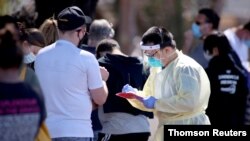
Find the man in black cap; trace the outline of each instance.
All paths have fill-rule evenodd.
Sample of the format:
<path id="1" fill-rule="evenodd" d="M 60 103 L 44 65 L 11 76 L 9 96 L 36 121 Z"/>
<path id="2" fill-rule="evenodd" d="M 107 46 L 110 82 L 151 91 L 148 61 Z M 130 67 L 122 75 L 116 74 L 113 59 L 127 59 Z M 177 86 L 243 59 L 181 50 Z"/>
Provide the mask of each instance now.
<path id="1" fill-rule="evenodd" d="M 75 6 L 74 6 L 63 9 L 57 16 L 58 23 L 59 35 L 59 40 L 52 44 L 40 50 L 37 56 L 37 59 L 35 63 L 35 69 L 41 84 L 42 89 L 44 93 L 46 101 L 46 106 L 48 113 L 46 123 L 53 141 L 89 141 L 93 139 L 93 134 L 90 116 L 93 106 L 91 105 L 102 105 L 106 101 L 107 95 L 107 91 L 105 82 L 108 78 L 109 75 L 105 68 L 101 68 L 101 71 L 95 56 L 88 52 L 77 48 L 77 46 L 86 32 L 86 28 L 85 24 L 90 20 L 84 14 L 81 9 Z"/>

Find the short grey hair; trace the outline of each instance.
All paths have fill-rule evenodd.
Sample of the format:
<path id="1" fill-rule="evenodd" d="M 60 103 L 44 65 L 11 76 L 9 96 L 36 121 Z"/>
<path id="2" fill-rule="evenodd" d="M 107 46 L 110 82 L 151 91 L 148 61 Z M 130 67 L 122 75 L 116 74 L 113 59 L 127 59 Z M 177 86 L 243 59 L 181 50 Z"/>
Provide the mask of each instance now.
<path id="1" fill-rule="evenodd" d="M 94 20 L 92 24 L 90 26 L 89 35 L 89 39 L 91 40 L 95 40 L 99 41 L 103 39 L 109 38 L 113 38 L 115 33 L 113 27 L 112 29 L 112 24 L 111 24 L 105 19 L 100 19 L 98 20 Z"/>

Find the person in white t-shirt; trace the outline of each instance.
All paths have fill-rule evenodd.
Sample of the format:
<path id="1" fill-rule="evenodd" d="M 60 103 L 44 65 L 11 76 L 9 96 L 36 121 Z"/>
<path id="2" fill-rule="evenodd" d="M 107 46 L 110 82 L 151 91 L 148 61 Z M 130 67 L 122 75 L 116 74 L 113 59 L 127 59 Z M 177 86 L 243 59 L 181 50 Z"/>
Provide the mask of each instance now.
<path id="1" fill-rule="evenodd" d="M 109 74 L 105 68 L 100 68 L 96 59 L 95 56 L 88 52 L 77 48 L 80 41 L 86 32 L 86 28 L 85 24 L 88 22 L 88 18 L 84 14 L 81 9 L 75 6 L 74 6 L 63 9 L 57 16 L 59 35 L 59 40 L 39 51 L 35 63 L 35 69 L 45 96 L 47 112 L 46 124 L 48 128 L 53 141 L 92 141 L 93 135 L 92 126 L 90 116 L 94 105 L 101 105 L 105 103 L 108 93 L 105 82 L 108 78 Z"/>
<path id="2" fill-rule="evenodd" d="M 238 27 L 234 28 L 231 28 L 224 31 L 224 33 L 228 39 L 230 43 L 230 44 L 235 51 L 238 56 L 239 57 L 241 61 L 243 66 L 250 72 L 249 57 L 249 52 L 248 52 L 250 45 L 250 20 L 248 23 L 243 26 Z"/>
<path id="3" fill-rule="evenodd" d="M 237 54 L 242 64 L 247 70 L 249 72 L 250 72 L 249 55 L 250 39 L 250 21 L 243 26 L 238 27 L 229 29 L 227 29 L 224 33 L 227 37 L 230 43 L 230 44 Z M 248 94 L 246 109 L 245 122 L 246 125 L 250 125 L 250 94 Z M 250 89 L 249 84 L 250 86 L 250 74 L 248 73 L 248 88 Z"/>

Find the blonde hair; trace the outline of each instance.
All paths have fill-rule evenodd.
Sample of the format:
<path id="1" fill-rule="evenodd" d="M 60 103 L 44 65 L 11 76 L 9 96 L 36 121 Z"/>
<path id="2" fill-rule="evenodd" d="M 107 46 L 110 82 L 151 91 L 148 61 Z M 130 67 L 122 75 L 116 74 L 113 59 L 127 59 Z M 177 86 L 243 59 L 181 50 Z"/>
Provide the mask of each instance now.
<path id="1" fill-rule="evenodd" d="M 53 18 L 48 18 L 50 19 L 46 19 L 40 27 L 39 29 L 43 34 L 45 38 L 46 42 L 46 46 L 51 44 L 55 42 L 58 38 L 58 36 L 57 21 Z"/>

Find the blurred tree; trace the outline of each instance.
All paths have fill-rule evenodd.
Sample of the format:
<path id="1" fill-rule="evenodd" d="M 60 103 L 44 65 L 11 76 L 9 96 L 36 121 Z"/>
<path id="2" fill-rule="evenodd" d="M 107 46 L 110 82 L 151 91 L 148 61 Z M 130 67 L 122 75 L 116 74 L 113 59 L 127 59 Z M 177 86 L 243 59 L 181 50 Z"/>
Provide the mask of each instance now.
<path id="1" fill-rule="evenodd" d="M 132 42 L 137 33 L 136 18 L 136 6 L 138 1 L 132 0 L 120 0 L 119 3 L 119 17 L 118 29 L 119 33 L 118 38 L 119 42 L 123 48 L 122 49 L 123 52 L 127 54 L 131 54 L 134 48 Z"/>
<path id="2" fill-rule="evenodd" d="M 83 10 L 84 14 L 89 15 L 87 16 L 93 17 L 93 15 L 96 9 L 96 7 L 98 0 L 35 0 L 36 2 L 36 9 L 38 13 L 38 18 L 36 22 L 37 27 L 38 26 L 46 19 L 53 16 L 54 15 L 56 16 L 60 11 L 69 6 L 70 6 L 74 5 L 79 7 Z"/>
<path id="3" fill-rule="evenodd" d="M 35 24 L 34 24 L 37 17 L 37 13 L 35 10 L 35 0 L 0 0 L 0 15 L 11 15 L 17 18 L 19 22 L 21 22 L 23 23 L 25 27 L 34 27 Z"/>
<path id="4" fill-rule="evenodd" d="M 167 29 L 173 33 L 177 42 L 178 45 L 181 40 L 182 40 L 183 26 L 183 20 L 182 15 L 183 9 L 181 0 L 158 0 L 156 1 L 144 0 L 144 2 L 142 5 L 141 10 L 139 10 L 138 19 L 138 29 L 140 34 L 143 34 L 149 27 L 154 26 L 159 26 L 163 27 Z"/>
<path id="5" fill-rule="evenodd" d="M 5 7 L 6 7 L 5 4 L 5 0 L 0 0 L 0 15 L 4 15 L 6 13 L 5 10 L 6 12 Z"/>

